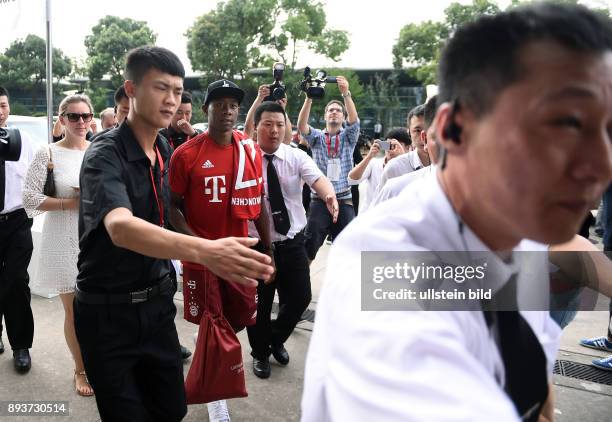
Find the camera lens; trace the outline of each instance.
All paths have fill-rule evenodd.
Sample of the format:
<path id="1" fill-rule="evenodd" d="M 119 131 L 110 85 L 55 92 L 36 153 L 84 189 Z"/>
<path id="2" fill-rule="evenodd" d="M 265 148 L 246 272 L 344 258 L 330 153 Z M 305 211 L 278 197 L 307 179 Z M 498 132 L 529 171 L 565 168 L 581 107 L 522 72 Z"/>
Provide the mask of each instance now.
<path id="1" fill-rule="evenodd" d="M 272 98 L 273 96 L 274 100 L 279 100 L 284 98 L 285 96 L 285 91 L 283 88 L 279 87 L 278 87 L 274 89 L 272 93 Z"/>

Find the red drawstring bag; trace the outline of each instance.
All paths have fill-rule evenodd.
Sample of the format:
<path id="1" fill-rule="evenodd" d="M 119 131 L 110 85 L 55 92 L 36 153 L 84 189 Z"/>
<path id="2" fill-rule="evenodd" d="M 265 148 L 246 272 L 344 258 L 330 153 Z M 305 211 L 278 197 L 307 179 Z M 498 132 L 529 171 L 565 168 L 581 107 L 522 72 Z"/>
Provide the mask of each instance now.
<path id="1" fill-rule="evenodd" d="M 223 314 L 236 333 L 244 328 L 255 324 L 257 315 L 257 287 L 250 287 L 242 285 L 238 283 L 222 281 L 219 286 L 222 302 L 223 310 Z"/>
<path id="2" fill-rule="evenodd" d="M 207 403 L 220 400 L 247 396 L 241 347 L 240 343 L 231 326 L 223 316 L 220 309 L 220 302 L 214 302 L 206 295 L 209 288 L 218 290 L 219 281 L 211 272 L 205 272 L 201 289 L 204 293 L 204 300 L 195 352 L 185 383 L 186 398 L 188 404 Z"/>
<path id="3" fill-rule="evenodd" d="M 189 263 L 183 261 L 183 287 L 184 309 L 184 319 L 195 324 L 200 323 L 206 305 L 213 306 L 214 310 L 222 311 L 222 304 L 220 288 L 220 283 L 217 277 L 204 267 Z"/>

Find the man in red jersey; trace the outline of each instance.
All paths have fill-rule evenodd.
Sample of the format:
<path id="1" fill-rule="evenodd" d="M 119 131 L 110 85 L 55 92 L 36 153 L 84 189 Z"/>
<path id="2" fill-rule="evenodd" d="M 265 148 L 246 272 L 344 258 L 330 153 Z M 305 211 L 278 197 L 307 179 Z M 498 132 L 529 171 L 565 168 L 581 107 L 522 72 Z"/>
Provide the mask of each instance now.
<path id="1" fill-rule="evenodd" d="M 175 150 L 170 165 L 170 177 L 171 197 L 170 221 L 178 232 L 209 239 L 215 239 L 231 236 L 242 237 L 248 235 L 248 221 L 253 220 L 268 254 L 272 256 L 268 218 L 265 207 L 260 207 L 263 194 L 262 179 L 262 159 L 259 147 L 242 132 L 234 130 L 244 92 L 232 81 L 220 80 L 209 84 L 203 108 L 208 117 L 209 130 L 188 141 Z M 196 264 L 184 263 L 184 279 L 189 281 L 185 287 L 185 319 L 198 324 L 203 309 L 207 303 L 220 301 L 223 314 L 236 331 L 256 322 L 256 289 L 240 287 L 233 283 L 206 283 L 206 295 L 202 295 L 204 277 L 196 275 L 207 272 L 206 268 Z M 209 414 L 227 413 L 225 401 L 209 403 Z"/>

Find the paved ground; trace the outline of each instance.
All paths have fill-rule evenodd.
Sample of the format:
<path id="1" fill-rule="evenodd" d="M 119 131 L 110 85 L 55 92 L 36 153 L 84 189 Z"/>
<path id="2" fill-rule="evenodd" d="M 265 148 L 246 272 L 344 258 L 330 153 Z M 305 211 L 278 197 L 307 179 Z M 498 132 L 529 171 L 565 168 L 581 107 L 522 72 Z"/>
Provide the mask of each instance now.
<path id="1" fill-rule="evenodd" d="M 72 377 L 73 365 L 63 337 L 61 305 L 58 298 L 48 299 L 34 296 L 32 302 L 36 323 L 35 342 L 32 350 L 33 368 L 27 375 L 18 375 L 13 370 L 10 350 L 0 356 L 0 400 L 62 400 L 70 402 L 70 417 L 45 418 L 48 421 L 99 421 L 94 399 L 78 397 L 74 392 Z M 248 344 L 245 332 L 239 335 L 243 348 L 249 398 L 230 400 L 229 405 L 233 421 L 299 421 L 300 398 L 302 389 L 304 360 L 313 324 L 303 321 L 287 343 L 287 348 L 291 356 L 291 364 L 283 368 L 273 363 L 272 376 L 267 380 L 260 380 L 252 375 Z M 608 422 L 612 420 L 612 387 L 556 376 L 555 381 L 557 398 L 556 409 L 557 421 Z M 587 364 L 593 358 L 604 354 L 577 346 L 578 339 L 603 334 L 607 321 L 607 312 L 582 312 L 565 331 L 559 358 Z M 328 246 L 324 246 L 312 267 L 313 283 L 313 303 L 311 307 L 315 310 L 327 257 Z M 193 349 L 193 335 L 197 327 L 177 317 L 177 326 L 181 342 Z M 190 406 L 186 421 L 208 421 L 207 412 L 204 405 Z M 0 421 L 15 422 L 20 421 L 39 420 L 43 418 L 7 417 L 0 416 Z M 181 316 L 182 312 L 182 297 L 178 293 L 175 300 Z M 185 374 L 189 368 L 190 360 L 185 363 Z"/>

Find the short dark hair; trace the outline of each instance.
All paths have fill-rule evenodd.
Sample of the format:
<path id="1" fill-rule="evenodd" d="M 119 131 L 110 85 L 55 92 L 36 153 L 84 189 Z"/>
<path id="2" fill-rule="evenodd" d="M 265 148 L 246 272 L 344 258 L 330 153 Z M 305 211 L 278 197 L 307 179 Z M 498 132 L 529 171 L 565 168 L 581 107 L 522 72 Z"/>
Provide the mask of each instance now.
<path id="1" fill-rule="evenodd" d="M 427 102 L 424 107 L 424 122 L 425 130 L 429 129 L 429 128 L 433 122 L 436 115 L 437 109 L 437 95 L 432 96 Z"/>
<path id="2" fill-rule="evenodd" d="M 193 102 L 191 93 L 190 93 L 187 91 L 183 91 L 181 95 L 181 104 L 192 104 Z"/>
<path id="3" fill-rule="evenodd" d="M 286 115 L 285 111 L 281 105 L 275 102 L 269 101 L 265 101 L 260 104 L 257 108 L 254 115 L 254 123 L 256 127 L 261 120 L 261 117 L 264 112 L 277 113 L 282 113 L 286 120 Z"/>
<path id="4" fill-rule="evenodd" d="M 127 55 L 124 76 L 126 80 L 132 80 L 136 83 L 140 82 L 146 73 L 151 69 L 155 69 L 173 76 L 178 76 L 184 79 L 185 75 L 185 70 L 180 60 L 174 53 L 167 49 L 159 47 L 146 46 L 130 50 Z"/>
<path id="5" fill-rule="evenodd" d="M 329 106 L 333 104 L 337 104 L 341 106 L 343 113 L 343 115 L 346 115 L 346 109 L 344 105 L 341 101 L 337 100 L 332 100 L 328 102 L 324 109 L 325 114 L 326 113 Z"/>
<path id="6" fill-rule="evenodd" d="M 406 128 L 398 127 L 392 129 L 387 133 L 386 138 L 389 139 L 395 139 L 399 141 L 401 143 L 405 145 L 411 145 L 411 138 L 409 133 Z"/>
<path id="7" fill-rule="evenodd" d="M 443 50 L 438 71 L 439 91 L 439 102 L 458 102 L 467 107 L 477 116 L 481 116 L 491 108 L 500 92 L 523 76 L 524 72 L 519 63 L 521 50 L 530 43 L 541 41 L 552 41 L 572 51 L 599 54 L 612 49 L 612 21 L 608 18 L 579 5 L 545 2 L 523 6 L 492 16 L 484 16 L 458 29 Z"/>
<path id="8" fill-rule="evenodd" d="M 129 98 L 126 93 L 125 89 L 123 85 L 122 85 L 115 91 L 114 96 L 115 107 L 116 106 L 118 106 L 119 102 L 124 99 L 129 99 Z"/>
<path id="9" fill-rule="evenodd" d="M 425 108 L 424 105 L 418 105 L 412 109 L 408 114 L 407 119 L 407 124 L 409 125 L 412 118 L 415 117 L 423 117 Z"/>
<path id="10" fill-rule="evenodd" d="M 10 99 L 8 90 L 5 88 L 1 86 L 0 87 L 0 96 L 6 96 L 8 100 L 9 99 Z"/>

